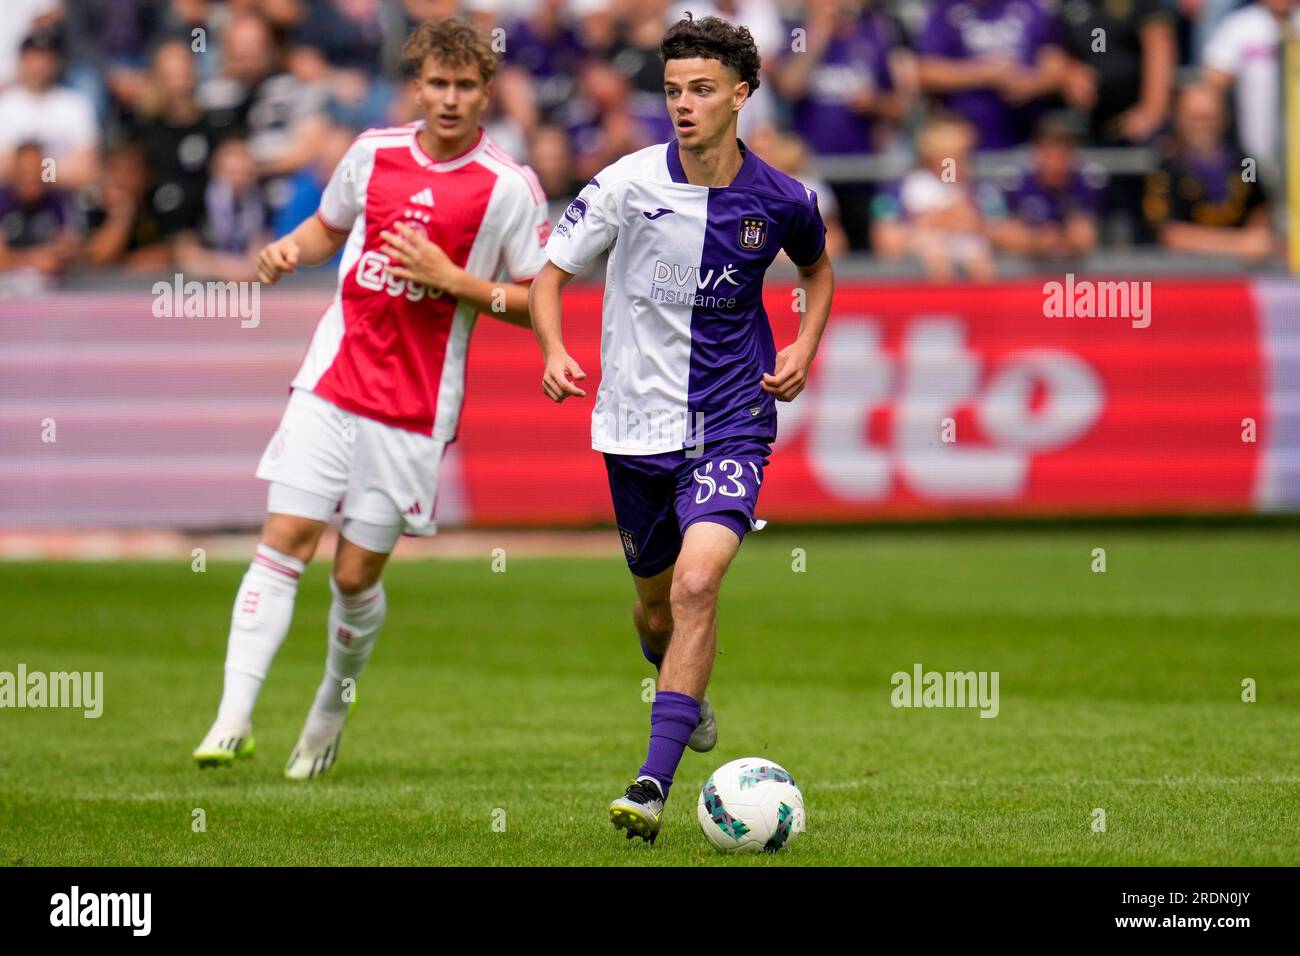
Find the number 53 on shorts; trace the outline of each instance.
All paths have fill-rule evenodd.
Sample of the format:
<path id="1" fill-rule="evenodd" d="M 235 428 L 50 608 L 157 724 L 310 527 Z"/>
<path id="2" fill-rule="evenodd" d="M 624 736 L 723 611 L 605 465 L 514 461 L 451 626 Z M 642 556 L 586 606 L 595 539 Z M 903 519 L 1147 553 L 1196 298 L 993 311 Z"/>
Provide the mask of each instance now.
<path id="1" fill-rule="evenodd" d="M 714 461 L 706 461 L 691 472 L 696 483 L 695 504 L 705 504 L 717 494 L 725 498 L 749 498 L 762 483 L 762 472 L 760 464 L 753 459 L 743 462 L 733 458 L 723 458 L 716 462 L 716 473 Z M 746 464 L 753 475 L 746 475 Z"/>
<path id="2" fill-rule="evenodd" d="M 679 475 L 677 494 L 677 508 L 680 526 L 684 528 L 703 515 L 737 511 L 753 527 L 755 509 L 771 447 L 764 441 L 742 437 L 722 440 L 706 446 L 699 458 L 685 459 Z"/>

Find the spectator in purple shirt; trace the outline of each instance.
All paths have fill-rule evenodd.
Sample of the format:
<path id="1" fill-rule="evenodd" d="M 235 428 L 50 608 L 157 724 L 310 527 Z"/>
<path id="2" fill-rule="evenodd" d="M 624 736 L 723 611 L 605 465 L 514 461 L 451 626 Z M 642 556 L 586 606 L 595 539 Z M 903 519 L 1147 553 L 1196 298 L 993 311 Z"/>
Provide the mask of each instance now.
<path id="1" fill-rule="evenodd" d="M 896 23 L 881 11 L 856 0 L 839 0 L 812 8 L 804 29 L 803 48 L 786 54 L 780 61 L 775 84 L 792 105 L 792 128 L 818 154 L 875 153 L 893 123 L 907 111 L 908 99 L 895 81 L 896 74 L 906 71 L 909 58 Z"/>
<path id="2" fill-rule="evenodd" d="M 804 31 L 792 36 L 800 45 L 782 57 L 775 70 L 776 88 L 792 104 L 792 127 L 816 155 L 875 153 L 886 145 L 896 123 L 908 110 L 913 83 L 911 54 L 903 47 L 900 28 L 884 12 L 858 0 L 832 0 L 810 7 L 807 22 L 791 29 Z M 870 226 L 869 209 L 874 189 L 867 183 L 839 182 L 833 188 L 842 214 L 845 231 L 854 247 L 865 247 Z"/>
<path id="3" fill-rule="evenodd" d="M 1068 62 L 1062 47 L 1059 25 L 1039 0 L 941 0 L 930 13 L 917 45 L 920 83 L 923 91 L 942 97 L 953 111 L 967 120 L 979 132 L 978 150 L 1009 149 L 1025 142 L 1042 111 L 1043 99 L 1059 92 Z"/>
<path id="4" fill-rule="evenodd" d="M 541 125 L 554 122 L 577 91 L 578 76 L 586 54 L 572 25 L 564 18 L 565 0 L 539 0 L 530 18 L 514 20 L 506 26 L 507 46 L 504 54 L 505 66 L 496 82 L 504 112 L 516 122 L 530 139 Z"/>
<path id="5" fill-rule="evenodd" d="M 995 244 L 1004 251 L 1032 257 L 1061 257 L 1086 255 L 1096 247 L 1105 176 L 1104 171 L 1079 163 L 1077 138 L 1069 126 L 1060 120 L 1049 119 L 1041 123 L 1034 136 L 1031 162 L 1028 168 L 1014 170 L 1004 179 L 1003 192 L 1006 216 L 992 233 Z"/>
<path id="6" fill-rule="evenodd" d="M 72 213 L 68 199 L 44 175 L 44 154 L 40 144 L 29 142 L 18 146 L 13 166 L 13 181 L 9 187 L 0 187 L 0 271 L 31 270 L 47 276 L 59 274 L 72 258 L 77 247 Z"/>

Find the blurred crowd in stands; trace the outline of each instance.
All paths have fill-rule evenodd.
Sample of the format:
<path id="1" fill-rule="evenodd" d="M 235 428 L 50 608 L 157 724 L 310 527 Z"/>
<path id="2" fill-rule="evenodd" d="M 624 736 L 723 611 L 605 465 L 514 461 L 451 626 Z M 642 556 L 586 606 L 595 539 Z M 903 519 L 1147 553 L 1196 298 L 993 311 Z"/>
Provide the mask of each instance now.
<path id="1" fill-rule="evenodd" d="M 832 249 L 915 259 L 933 279 L 994 276 L 999 253 L 1053 261 L 1137 243 L 1261 264 L 1278 255 L 1282 237 L 1275 225 L 1283 168 L 1281 43 L 1300 34 L 1300 0 L 462 0 L 6 0 L 0 22 L 0 272 L 9 289 L 94 267 L 248 280 L 256 248 L 311 214 L 333 168 L 361 129 L 417 120 L 413 96 L 398 68 L 400 46 L 417 21 L 463 15 L 494 34 L 507 67 L 499 77 L 488 129 L 504 149 L 534 167 L 557 213 L 600 167 L 629 151 L 671 139 L 657 49 L 666 24 L 685 14 L 721 16 L 751 29 L 763 58 L 762 85 L 742 113 L 741 136 L 759 155 L 817 190 Z M 1107 170 L 1106 156 L 1147 148 L 1142 166 Z M 867 175 L 881 160 L 898 175 Z"/>

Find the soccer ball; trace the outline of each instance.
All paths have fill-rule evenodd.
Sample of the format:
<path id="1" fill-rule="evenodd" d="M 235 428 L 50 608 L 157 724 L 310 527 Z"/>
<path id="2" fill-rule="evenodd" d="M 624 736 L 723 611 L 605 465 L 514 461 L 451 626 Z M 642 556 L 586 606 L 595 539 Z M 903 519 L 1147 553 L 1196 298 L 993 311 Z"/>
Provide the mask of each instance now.
<path id="1" fill-rule="evenodd" d="M 775 852 L 790 843 L 806 828 L 802 793 L 789 772 L 772 761 L 757 757 L 747 757 L 732 761 L 717 769 L 702 788 L 697 807 L 698 820 L 706 837 L 718 850 L 727 853 Z"/>

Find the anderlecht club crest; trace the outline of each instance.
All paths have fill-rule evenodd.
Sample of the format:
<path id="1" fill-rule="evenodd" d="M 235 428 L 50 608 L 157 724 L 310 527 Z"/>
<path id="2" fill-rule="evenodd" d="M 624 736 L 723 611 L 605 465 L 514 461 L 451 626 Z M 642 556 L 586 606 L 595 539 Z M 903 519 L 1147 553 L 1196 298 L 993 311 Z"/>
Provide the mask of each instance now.
<path id="1" fill-rule="evenodd" d="M 759 217 L 747 217 L 742 218 L 739 236 L 739 244 L 743 249 L 756 250 L 761 249 L 765 243 L 767 226 L 767 220 Z"/>

